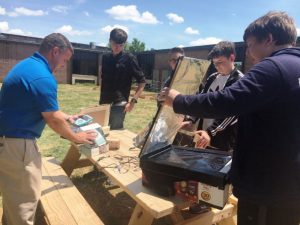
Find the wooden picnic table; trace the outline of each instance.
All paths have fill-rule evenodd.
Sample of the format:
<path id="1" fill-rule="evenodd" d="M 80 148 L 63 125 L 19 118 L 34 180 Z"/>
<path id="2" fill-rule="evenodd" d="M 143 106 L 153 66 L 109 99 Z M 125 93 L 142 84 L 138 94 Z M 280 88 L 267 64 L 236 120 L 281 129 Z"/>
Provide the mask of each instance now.
<path id="1" fill-rule="evenodd" d="M 235 216 L 236 214 L 236 199 L 231 197 L 230 202 L 225 206 L 223 210 L 212 209 L 211 211 L 186 219 L 183 218 L 181 209 L 188 207 L 190 203 L 174 196 L 166 198 L 157 195 L 152 190 L 147 188 L 142 185 L 142 172 L 139 167 L 138 156 L 140 149 L 135 148 L 133 145 L 133 137 L 137 135 L 127 130 L 115 130 L 110 132 L 109 137 L 121 139 L 120 149 L 107 152 L 94 157 L 89 157 L 85 159 L 80 159 L 81 155 L 77 145 L 72 143 L 66 156 L 61 165 L 69 177 L 74 169 L 93 164 L 104 173 L 116 184 L 120 187 L 132 198 L 136 201 L 136 205 L 128 225 L 151 225 L 154 220 L 166 216 L 170 216 L 172 223 L 178 225 L 190 225 L 197 224 L 210 225 L 218 222 L 218 225 L 232 225 L 236 224 Z"/>

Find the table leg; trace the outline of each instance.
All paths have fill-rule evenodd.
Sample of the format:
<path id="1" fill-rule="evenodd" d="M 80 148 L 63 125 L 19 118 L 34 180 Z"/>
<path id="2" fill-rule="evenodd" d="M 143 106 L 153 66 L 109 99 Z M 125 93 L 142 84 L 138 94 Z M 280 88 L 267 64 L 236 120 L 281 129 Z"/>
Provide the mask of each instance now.
<path id="1" fill-rule="evenodd" d="M 184 219 L 182 215 L 181 210 L 177 207 L 175 207 L 173 212 L 174 213 L 170 214 L 170 218 L 173 224 L 176 224 L 180 222 L 184 221 Z"/>
<path id="2" fill-rule="evenodd" d="M 130 219 L 129 224 L 130 225 L 151 225 L 154 219 L 154 218 L 151 214 L 144 210 L 141 206 L 137 204 L 135 207 L 134 211 Z"/>
<path id="3" fill-rule="evenodd" d="M 72 173 L 72 172 L 76 166 L 81 155 L 78 149 L 72 144 L 71 145 L 64 159 L 61 164 L 61 166 L 64 170 L 69 177 Z"/>
<path id="4" fill-rule="evenodd" d="M 230 217 L 224 219 L 219 222 L 218 221 L 218 225 L 237 225 L 237 205 L 234 205 L 234 208 L 233 208 L 231 216 L 228 216 Z"/>

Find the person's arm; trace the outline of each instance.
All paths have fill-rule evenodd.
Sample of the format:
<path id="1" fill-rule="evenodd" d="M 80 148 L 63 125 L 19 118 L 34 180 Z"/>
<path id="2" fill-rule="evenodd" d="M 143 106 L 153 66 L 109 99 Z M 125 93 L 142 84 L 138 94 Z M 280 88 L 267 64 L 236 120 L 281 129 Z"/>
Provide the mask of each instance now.
<path id="1" fill-rule="evenodd" d="M 132 98 L 136 99 L 137 100 L 142 93 L 144 89 L 146 83 L 139 83 L 135 92 L 134 96 Z"/>
<path id="2" fill-rule="evenodd" d="M 139 97 L 142 93 L 144 89 L 146 83 L 139 83 L 134 95 L 130 101 L 126 104 L 125 109 L 126 112 L 130 112 L 133 108 L 135 104 L 136 104 Z"/>
<path id="3" fill-rule="evenodd" d="M 45 121 L 49 126 L 51 128 L 57 133 L 71 141 L 78 143 L 87 143 L 92 144 L 94 139 L 95 139 L 94 132 L 78 133 L 74 133 L 68 125 L 67 120 L 73 120 L 77 116 L 70 116 L 60 111 L 59 110 L 57 99 L 57 86 L 56 82 L 53 78 L 49 77 L 38 79 L 30 83 L 30 88 L 32 95 L 33 100 L 34 100 L 37 107 Z"/>
<path id="4" fill-rule="evenodd" d="M 139 97 L 142 93 L 146 84 L 146 80 L 144 75 L 141 69 L 135 56 L 134 55 L 130 55 L 130 63 L 133 77 L 135 78 L 138 84 L 138 86 L 136 90 L 134 95 L 130 101 L 126 104 L 125 109 L 126 112 L 130 112 L 133 108 L 135 104 L 136 104 Z"/>
<path id="5" fill-rule="evenodd" d="M 215 137 L 227 128 L 233 125 L 237 122 L 237 117 L 233 116 L 234 117 L 230 117 L 223 119 L 216 119 L 211 126 L 210 126 L 205 130 L 200 130 L 196 131 L 196 134 L 198 134 L 197 142 L 196 143 L 196 147 L 201 148 L 205 148 L 210 145 L 213 138 Z"/>
<path id="6" fill-rule="evenodd" d="M 273 61 L 267 59 L 257 64 L 242 78 L 229 87 L 222 90 L 205 94 L 191 95 L 181 95 L 178 91 L 167 89 L 161 93 L 166 105 L 173 106 L 174 112 L 187 115 L 198 116 L 204 118 L 221 118 L 253 112 L 277 98 L 282 97 L 284 86 L 283 79 L 278 68 Z"/>
<path id="7" fill-rule="evenodd" d="M 214 120 L 213 124 L 206 129 L 206 130 L 210 137 L 214 137 L 215 136 L 219 134 L 217 133 L 224 131 L 226 128 L 231 126 L 237 122 L 237 117 L 235 116 L 231 117 L 228 117 L 224 119 L 218 119 Z"/>
<path id="8" fill-rule="evenodd" d="M 42 112 L 42 115 L 47 125 L 57 133 L 69 140 L 76 143 L 82 143 L 93 144 L 93 142 L 95 138 L 95 132 L 91 131 L 84 132 L 74 133 L 69 126 L 69 125 L 66 120 L 68 115 L 60 111 L 53 111 L 51 112 Z"/>

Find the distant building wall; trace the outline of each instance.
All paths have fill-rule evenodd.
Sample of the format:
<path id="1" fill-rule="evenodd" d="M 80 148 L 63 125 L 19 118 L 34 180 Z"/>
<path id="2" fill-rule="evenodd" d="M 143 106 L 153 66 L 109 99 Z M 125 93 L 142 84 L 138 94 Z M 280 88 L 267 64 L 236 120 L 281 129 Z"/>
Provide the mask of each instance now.
<path id="1" fill-rule="evenodd" d="M 74 55 L 64 68 L 57 70 L 54 74 L 58 83 L 71 83 L 73 73 L 81 74 L 86 75 L 94 75 L 100 78 L 101 70 L 101 63 L 102 55 L 108 51 L 108 48 L 91 45 L 82 44 L 78 43 L 72 43 L 75 50 Z M 24 59 L 30 56 L 37 51 L 42 40 L 41 38 L 30 37 L 10 34 L 0 33 L 0 82 L 2 82 L 7 73 L 19 62 Z"/>
<path id="2" fill-rule="evenodd" d="M 0 80 L 2 80 L 5 75 L 9 72 L 12 67 L 16 65 L 19 61 L 29 56 L 38 49 L 36 45 L 29 44 L 31 45 L 25 45 L 14 42 L 0 42 Z"/>
<path id="3" fill-rule="evenodd" d="M 0 41 L 0 82 L 2 82 L 4 77 L 5 77 L 10 70 L 19 62 L 24 59 L 30 56 L 39 49 L 39 44 L 25 43 L 18 42 L 14 41 Z M 67 75 L 70 68 L 70 62 L 66 67 L 60 70 L 55 73 L 54 74 L 59 84 L 60 83 L 67 83 Z"/>

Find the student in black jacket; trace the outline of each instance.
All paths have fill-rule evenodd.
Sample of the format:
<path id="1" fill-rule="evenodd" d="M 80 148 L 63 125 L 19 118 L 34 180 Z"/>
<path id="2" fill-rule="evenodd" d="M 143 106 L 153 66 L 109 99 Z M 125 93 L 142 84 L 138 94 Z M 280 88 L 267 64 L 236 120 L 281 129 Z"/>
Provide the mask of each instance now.
<path id="1" fill-rule="evenodd" d="M 110 129 L 124 129 L 124 121 L 126 112 L 131 112 L 143 90 L 146 82 L 144 75 L 135 56 L 129 53 L 124 52 L 124 47 L 127 40 L 127 34 L 123 29 L 115 28 L 110 33 L 110 43 L 112 52 L 103 56 L 102 61 L 101 90 L 99 104 L 111 104 L 110 116 L 109 121 Z M 129 97 L 133 78 L 137 81 L 138 85 L 132 98 L 129 101 Z"/>
<path id="2" fill-rule="evenodd" d="M 207 58 L 211 59 L 217 71 L 209 76 L 204 83 L 204 88 L 203 86 L 199 93 L 206 93 L 215 91 L 219 91 L 231 85 L 244 75 L 236 68 L 234 64 L 235 58 L 235 48 L 234 43 L 226 41 L 222 41 L 215 45 L 209 54 Z M 199 136 L 198 137 L 197 147 L 202 148 L 211 147 L 219 150 L 228 151 L 235 149 L 236 129 L 237 119 L 235 115 L 231 117 L 221 118 L 201 118 L 199 122 L 198 130 L 197 132 Z"/>
<path id="3" fill-rule="evenodd" d="M 270 225 L 299 225 L 300 219 L 300 81 L 300 49 L 293 47 L 296 43 L 297 33 L 293 19 L 283 12 L 270 12 L 251 23 L 245 31 L 244 36 L 248 53 L 257 62 L 245 76 L 230 86 L 221 91 L 191 96 L 185 96 L 172 89 L 165 88 L 160 94 L 166 105 L 173 106 L 175 113 L 187 114 L 204 117 L 224 117 L 238 115 L 238 130 L 237 147 L 233 154 L 233 160 L 230 175 L 233 186 L 233 194 L 238 197 L 238 225 L 255 225 L 259 224 Z"/>

